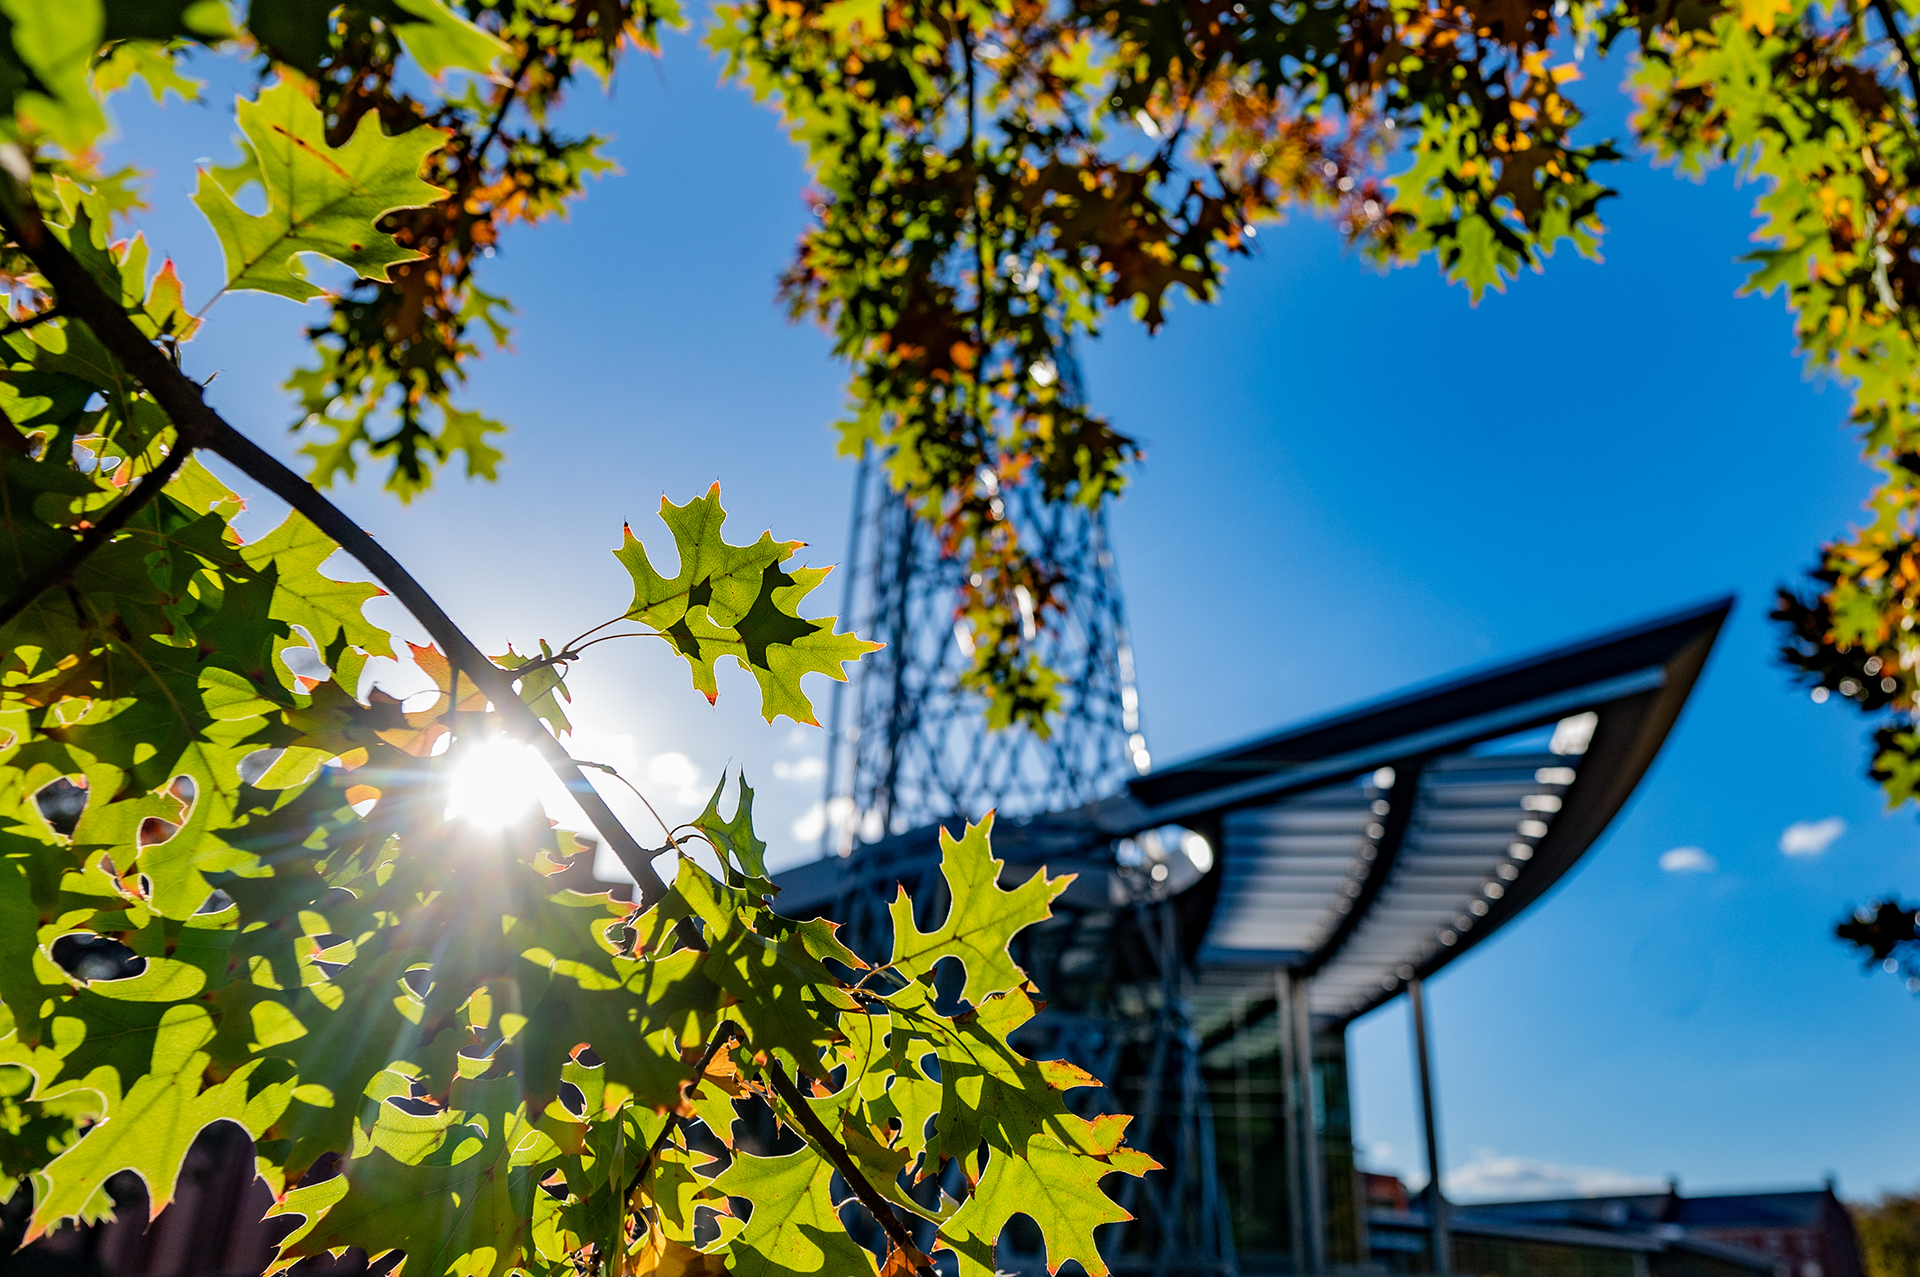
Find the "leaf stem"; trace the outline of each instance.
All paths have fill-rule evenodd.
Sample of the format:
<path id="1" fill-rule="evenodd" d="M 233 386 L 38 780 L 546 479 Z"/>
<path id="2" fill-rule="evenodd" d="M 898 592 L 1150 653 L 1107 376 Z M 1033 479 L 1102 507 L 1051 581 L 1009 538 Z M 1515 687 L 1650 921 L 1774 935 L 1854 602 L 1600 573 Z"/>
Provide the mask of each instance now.
<path id="1" fill-rule="evenodd" d="M 775 1090 L 807 1134 L 840 1172 L 855 1196 L 879 1224 L 894 1246 L 905 1252 L 919 1254 L 910 1234 L 890 1203 L 880 1196 L 851 1157 L 807 1103 L 775 1055 L 769 1052 L 767 1070 Z M 935 1269 L 922 1256 L 923 1262 L 913 1267 L 924 1277 L 935 1277 Z"/>
<path id="2" fill-rule="evenodd" d="M 646 637 L 665 638 L 666 636 L 658 631 L 640 631 L 628 633 L 603 635 L 586 641 L 571 649 L 576 655 L 581 652 L 599 643 L 616 639 L 632 637 Z"/>
<path id="3" fill-rule="evenodd" d="M 591 628 L 574 637 L 565 644 L 562 650 L 576 650 L 583 641 L 599 632 L 628 619 L 628 615 L 624 613 Z"/>
<path id="4" fill-rule="evenodd" d="M 175 444 L 157 466 L 139 481 L 132 491 L 126 493 L 55 561 L 27 581 L 0 608 L 0 628 L 9 624 L 26 610 L 46 590 L 69 579 L 82 563 L 123 528 L 133 516 L 150 504 L 193 452 L 192 447 L 176 439 Z"/>
<path id="5" fill-rule="evenodd" d="M 623 634 L 607 635 L 582 643 L 579 637 L 560 650 L 550 655 L 530 659 L 522 665 L 511 667 L 510 672 L 514 678 L 519 679 L 545 668 L 568 663 L 578 659 L 584 650 L 598 643 L 614 639 L 632 637 L 667 637 L 656 630 Z"/>
<path id="6" fill-rule="evenodd" d="M 31 196 L 7 179 L 0 197 L 0 224 L 52 286 L 62 308 L 85 325 L 145 388 L 173 422 L 181 444 L 211 450 L 293 507 L 357 559 L 423 626 L 448 657 L 489 697 L 512 728 L 534 745 L 635 879 L 644 905 L 666 894 L 666 885 L 652 867 L 648 853 L 620 822 L 561 744 L 519 698 L 509 673 L 488 660 L 412 575 L 369 534 L 305 480 L 230 425 L 205 402 L 201 387 L 185 376 L 133 323 L 124 311 L 41 222 Z"/>

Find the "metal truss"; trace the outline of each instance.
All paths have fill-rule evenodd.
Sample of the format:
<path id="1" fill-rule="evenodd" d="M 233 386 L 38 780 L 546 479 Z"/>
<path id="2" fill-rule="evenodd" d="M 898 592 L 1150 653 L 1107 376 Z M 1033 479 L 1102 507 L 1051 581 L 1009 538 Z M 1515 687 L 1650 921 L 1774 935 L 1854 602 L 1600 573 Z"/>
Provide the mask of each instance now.
<path id="1" fill-rule="evenodd" d="M 1103 514 L 1072 503 L 1048 504 L 1026 484 L 1004 493 L 1006 514 L 1031 552 L 1062 581 L 1056 596 L 1065 608 L 1037 632 L 1028 621 L 1040 660 L 1061 675 L 1062 712 L 1045 738 L 1020 725 L 996 732 L 985 727 L 984 699 L 957 686 L 972 660 L 971 636 L 955 619 L 964 563 L 942 553 L 936 533 L 891 490 L 881 457 L 864 457 L 857 483 L 844 623 L 887 646 L 860 663 L 849 685 L 836 685 L 832 704 L 822 854 L 848 855 L 855 845 L 958 818 L 976 820 L 989 809 L 1013 816 L 1070 809 L 1114 792 L 1148 765 L 1120 586 Z"/>
<path id="2" fill-rule="evenodd" d="M 898 882 L 913 892 L 921 927 L 936 927 L 949 906 L 932 850 L 933 825 L 978 819 L 991 809 L 1008 818 L 1072 810 L 1115 793 L 1149 766 L 1118 576 L 1103 515 L 1074 504 L 1048 504 L 1024 486 L 1002 495 L 1022 542 L 1061 583 L 1056 596 L 1065 608 L 1034 636 L 1040 659 L 1061 675 L 1062 711 L 1045 738 L 1023 727 L 988 731 L 982 698 L 957 687 L 972 658 L 970 637 L 955 620 L 964 564 L 941 553 L 937 537 L 890 489 L 882 459 L 869 454 L 857 480 L 845 623 L 887 646 L 861 663 L 850 685 L 837 686 L 831 712 L 823 855 L 845 857 L 837 901 L 827 912 L 842 923 L 841 939 L 868 958 L 882 959 L 892 944 L 888 903 Z M 1165 1169 L 1113 1185 L 1134 1219 L 1102 1229 L 1101 1251 L 1116 1271 L 1231 1277 L 1236 1271 L 1231 1224 L 1216 1180 L 1213 1114 L 1185 990 L 1186 971 L 1173 900 L 1143 873 L 1119 873 L 1111 845 L 1091 849 L 1129 887 L 1107 909 L 1066 910 L 1021 943 L 1019 956 L 1045 997 L 1057 998 L 1079 969 L 1105 972 L 1023 1028 L 1016 1039 L 1030 1056 L 1068 1059 L 1110 1085 L 1075 1089 L 1067 1100 L 1083 1116 L 1129 1112 L 1129 1143 L 1151 1154 Z M 1000 1242 L 998 1266 L 1009 1273 L 1046 1273 L 1039 1233 L 1018 1219 Z"/>

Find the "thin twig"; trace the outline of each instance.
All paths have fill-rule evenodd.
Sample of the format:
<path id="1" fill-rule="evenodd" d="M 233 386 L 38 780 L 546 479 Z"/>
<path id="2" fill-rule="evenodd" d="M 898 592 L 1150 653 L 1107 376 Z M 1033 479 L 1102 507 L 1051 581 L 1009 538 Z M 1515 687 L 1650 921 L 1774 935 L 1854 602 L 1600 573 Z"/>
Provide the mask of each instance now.
<path id="1" fill-rule="evenodd" d="M 586 760 L 575 760 L 579 766 L 598 770 L 610 775 L 624 785 L 639 798 L 663 830 L 669 845 L 677 851 L 678 845 L 674 833 L 643 793 L 612 765 Z"/>
<path id="2" fill-rule="evenodd" d="M 742 1040 L 742 1030 L 731 1020 L 721 1022 L 714 1032 L 696 1067 L 695 1076 L 690 1085 L 697 1087 L 704 1078 L 711 1061 L 721 1048 L 728 1043 Z M 676 1126 L 672 1115 L 650 1146 L 631 1178 L 622 1200 L 628 1200 L 648 1170 L 653 1159 L 666 1144 Z"/>
<path id="3" fill-rule="evenodd" d="M 174 446 L 158 465 L 138 482 L 132 491 L 126 493 L 55 561 L 27 581 L 0 608 L 0 628 L 10 623 L 25 611 L 46 590 L 65 581 L 98 549 L 119 532 L 133 516 L 150 504 L 192 453 L 193 449 L 177 439 Z"/>
<path id="4" fill-rule="evenodd" d="M 1916 109 L 1920 109 L 1920 67 L 1916 66 L 1914 58 L 1904 35 L 1897 24 L 1894 10 L 1889 0 L 1873 0 L 1873 6 L 1880 17 L 1889 37 L 1895 45 L 1907 72 L 1910 86 L 1915 96 Z"/>
<path id="5" fill-rule="evenodd" d="M 624 613 L 591 628 L 568 641 L 563 650 L 570 650 L 575 649 L 591 636 L 601 631 L 628 619 L 627 614 Z"/>
<path id="6" fill-rule="evenodd" d="M 590 647 L 602 642 L 631 637 L 652 637 L 664 639 L 668 636 L 658 631 L 640 631 L 628 633 L 603 635 L 580 643 L 572 649 L 576 655 Z"/>
<path id="7" fill-rule="evenodd" d="M 769 1053 L 767 1069 L 775 1090 L 813 1141 L 840 1172 L 855 1196 L 881 1226 L 894 1246 L 917 1254 L 911 1235 L 890 1203 L 880 1196 L 851 1157 L 807 1103 L 776 1057 Z M 915 1265 L 915 1271 L 926 1277 L 934 1277 L 935 1271 L 929 1261 Z"/>
<path id="8" fill-rule="evenodd" d="M 542 669 L 569 663 L 578 659 L 583 651 L 597 643 L 615 639 L 633 637 L 667 637 L 656 631 L 647 631 L 623 634 L 607 635 L 583 643 L 576 639 L 566 647 L 552 654 L 530 659 L 521 665 L 512 667 L 509 671 L 514 678 L 521 679 Z"/>
<path id="9" fill-rule="evenodd" d="M 569 663 L 578 658 L 579 653 L 567 648 L 550 655 L 530 659 L 521 665 L 510 667 L 509 672 L 515 680 L 521 680 L 542 669 Z"/>
<path id="10" fill-rule="evenodd" d="M 668 888 L 650 864 L 650 855 L 624 827 L 567 752 L 518 697 L 509 673 L 489 661 L 409 572 L 369 534 L 305 480 L 230 425 L 204 401 L 201 389 L 140 332 L 123 310 L 40 221 L 29 195 L 8 183 L 0 204 L 0 224 L 47 280 L 67 313 L 83 322 L 156 401 L 176 427 L 178 449 L 184 445 L 211 450 L 290 505 L 360 562 L 423 626 L 453 664 L 463 669 L 515 731 L 533 744 L 637 882 L 643 906 L 659 899 Z"/>
<path id="11" fill-rule="evenodd" d="M 505 89 L 490 126 L 472 153 L 477 161 L 484 165 L 484 153 L 498 137 L 519 91 L 521 82 L 537 59 L 539 51 L 534 42 L 530 41 L 528 47 L 510 82 Z"/>

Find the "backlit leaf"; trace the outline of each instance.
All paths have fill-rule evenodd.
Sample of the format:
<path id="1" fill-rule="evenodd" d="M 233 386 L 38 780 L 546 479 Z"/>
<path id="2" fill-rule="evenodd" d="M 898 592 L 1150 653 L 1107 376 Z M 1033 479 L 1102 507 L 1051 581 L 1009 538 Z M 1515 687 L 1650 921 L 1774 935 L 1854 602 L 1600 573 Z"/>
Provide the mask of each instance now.
<path id="1" fill-rule="evenodd" d="M 833 634 L 833 618 L 807 620 L 797 614 L 801 600 L 827 576 L 826 569 L 780 568 L 803 543 L 774 541 L 769 531 L 751 546 L 729 546 L 721 534 L 726 516 L 716 483 L 706 494 L 678 507 L 663 498 L 660 514 L 674 535 L 680 569 L 670 578 L 655 569 L 643 545 L 628 526 L 622 546 L 614 553 L 634 579 L 635 596 L 626 616 L 663 634 L 692 667 L 694 685 L 711 701 L 716 700 L 715 661 L 729 655 L 754 675 L 762 690 L 762 714 L 770 721 L 784 713 L 798 722 L 817 724 L 809 701 L 801 689 L 801 676 L 812 671 L 844 682 L 843 664 L 881 646 L 850 635 Z"/>
<path id="2" fill-rule="evenodd" d="M 363 114 L 349 139 L 338 147 L 328 144 L 324 118 L 297 86 L 284 81 L 237 105 L 237 119 L 251 150 L 269 208 L 260 216 L 248 215 L 214 176 L 203 171 L 194 198 L 220 237 L 228 270 L 227 288 L 266 291 L 300 302 L 322 294 L 297 259 L 303 252 L 323 255 L 370 279 L 388 279 L 391 267 L 421 257 L 420 251 L 403 247 L 374 224 L 388 212 L 431 205 L 447 193 L 419 179 L 423 161 L 446 143 L 446 131 L 422 125 L 397 136 L 387 136 L 375 114 Z"/>
<path id="3" fill-rule="evenodd" d="M 989 842 L 993 820 L 991 812 L 978 825 L 968 825 L 963 837 L 957 840 L 944 828 L 940 831 L 941 867 L 951 902 L 945 922 L 933 932 L 921 932 L 914 919 L 913 904 L 902 888 L 890 906 L 893 929 L 893 952 L 890 964 L 906 979 L 930 979 L 935 965 L 944 957 L 957 956 L 967 968 L 963 996 L 977 1006 L 989 996 L 1014 988 L 1024 980 L 1008 949 L 1017 931 L 1050 917 L 1050 902 L 1072 882 L 1072 875 L 1049 879 L 1041 869 L 1019 887 L 1007 891 L 997 886 L 1003 863 L 992 857 Z"/>

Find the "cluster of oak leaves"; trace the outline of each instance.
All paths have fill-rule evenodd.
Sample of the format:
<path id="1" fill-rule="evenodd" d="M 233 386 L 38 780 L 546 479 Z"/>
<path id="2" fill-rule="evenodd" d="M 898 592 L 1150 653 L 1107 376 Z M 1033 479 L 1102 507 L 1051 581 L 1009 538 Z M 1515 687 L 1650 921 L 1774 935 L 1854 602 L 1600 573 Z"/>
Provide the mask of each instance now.
<path id="1" fill-rule="evenodd" d="M 876 1267 L 838 1214 L 830 1159 L 812 1144 L 775 1158 L 733 1148 L 737 1102 L 767 1103 L 787 1127 L 801 1126 L 762 1079 L 773 1059 L 799 1077 L 805 1103 L 898 1210 L 932 1222 L 968 1272 L 992 1272 L 994 1240 L 1015 1210 L 1039 1216 L 1054 1264 L 1071 1256 L 1102 1272 L 1091 1229 L 1121 1217 L 1099 1181 L 1153 1166 L 1120 1144 L 1125 1119 L 1073 1117 L 1063 1092 L 1093 1081 L 1069 1065 L 1024 1060 L 1006 1040 L 1036 1009 L 1007 945 L 1017 930 L 1045 918 L 1064 877 L 1002 890 L 984 825 L 942 844 L 950 910 L 942 927 L 923 933 L 905 896 L 895 903 L 892 959 L 869 970 L 824 921 L 794 922 L 775 914 L 744 780 L 728 818 L 720 794 L 679 838 L 718 853 L 719 877 L 683 855 L 669 894 L 644 909 L 559 883 L 581 845 L 540 819 L 490 831 L 447 817 L 446 771 L 461 747 L 436 752 L 442 734 L 484 739 L 493 715 L 430 648 L 412 652 L 443 693 L 422 710 L 353 695 L 368 658 L 392 654 L 388 638 L 360 614 L 374 586 L 333 581 L 317 570 L 336 548 L 299 514 L 250 543 L 228 525 L 241 502 L 195 461 L 135 525 L 8 629 L 0 765 L 0 992 L 8 1032 L 0 1042 L 0 1159 L 33 1193 L 32 1232 L 112 1212 L 104 1183 L 122 1169 L 141 1175 L 155 1212 L 166 1204 L 190 1143 L 212 1122 L 236 1122 L 252 1136 L 279 1215 L 298 1216 L 280 1262 L 350 1246 L 405 1252 L 408 1273 L 858 1271 Z M 6 539 L 29 562 L 151 464 L 170 436 L 83 328 L 49 322 L 9 337 L 6 407 L 26 448 L 0 452 Z M 665 578 L 630 538 L 636 616 L 707 634 L 815 581 L 771 583 L 792 543 L 725 546 L 717 492 L 662 512 L 677 539 L 682 570 Z M 806 636 L 828 637 L 828 624 L 758 645 L 766 706 L 796 696 Z M 100 936 L 126 946 L 128 975 L 89 980 L 58 960 Z M 934 1009 L 933 966 L 949 954 L 965 963 L 964 1013 Z M 166 324 L 174 288 L 163 274 L 146 294 L 147 320 Z M 961 1198 L 912 1188 L 957 1160 Z M 528 680 L 533 707 L 559 722 L 558 684 Z M 315 652 L 329 671 L 318 680 L 290 672 L 289 650 Z M 139 242 L 109 250 L 129 282 L 145 267 Z M 47 796 L 77 784 L 87 797 L 76 817 Z M 71 241 L 88 249 L 83 205 Z M 95 392 L 121 404 L 85 410 Z M 712 677 L 711 644 L 695 675 Z"/>
<path id="2" fill-rule="evenodd" d="M 1066 885 L 1043 875 L 1005 891 L 982 825 L 943 841 L 947 920 L 923 932 L 905 895 L 895 903 L 892 957 L 870 969 L 822 921 L 794 922 L 775 913 L 745 781 L 668 839 L 678 850 L 711 849 L 718 875 L 683 853 L 669 891 L 641 907 L 569 887 L 582 844 L 538 818 L 489 830 L 447 815 L 447 774 L 467 745 L 499 730 L 498 714 L 431 648 L 412 651 L 442 694 L 423 709 L 359 690 L 368 661 L 394 649 L 361 610 L 378 589 L 321 573 L 338 546 L 299 513 L 250 541 L 233 528 L 240 498 L 193 459 L 114 537 L 0 629 L 0 1161 L 10 1193 L 32 1193 L 30 1234 L 112 1213 L 109 1179 L 131 1170 L 160 1211 L 196 1136 L 222 1121 L 245 1128 L 287 1228 L 277 1264 L 350 1246 L 404 1254 L 408 1274 L 874 1271 L 881 1260 L 850 1233 L 835 1165 L 848 1166 L 969 1273 L 992 1272 L 995 1240 L 1016 1210 L 1037 1219 L 1053 1262 L 1103 1271 L 1092 1229 L 1123 1217 L 1100 1181 L 1154 1165 L 1121 1143 L 1125 1118 L 1073 1116 L 1064 1094 L 1093 1080 L 1069 1065 L 1025 1060 L 1007 1042 L 1036 1006 L 1007 945 Z M 181 443 L 165 415 L 91 330 L 65 317 L 47 281 L 13 257 L 16 317 L 0 337 L 0 596 L 10 600 Z M 226 250 L 229 287 L 302 294 L 301 253 L 321 253 L 377 279 L 405 255 L 374 223 L 443 195 L 417 178 L 436 129 L 387 134 L 372 115 L 336 144 L 307 95 L 284 83 L 241 105 L 249 161 L 196 194 Z M 785 567 L 797 543 L 725 544 L 717 491 L 663 511 L 681 562 L 668 577 L 631 536 L 618 554 L 635 579 L 629 618 L 674 645 L 710 696 L 716 659 L 731 654 L 760 681 L 764 712 L 813 720 L 799 680 L 872 648 L 797 609 L 825 572 Z M 4 197 L 10 221 L 36 216 L 152 339 L 174 348 L 195 330 L 170 263 L 153 272 L 144 241 L 108 243 L 109 200 L 56 158 L 21 179 L 23 135 L 92 127 L 91 40 L 75 80 L 48 36 L 87 8 L 15 18 L 10 57 L 54 50 L 12 102 Z M 563 733 L 561 665 L 507 653 L 526 703 Z M 734 1145 L 740 1114 L 771 1114 L 794 1151 L 766 1157 Z M 964 964 L 962 1002 L 936 1009 L 932 971 L 946 957 Z M 884 1245 L 889 1271 L 926 1268 L 917 1248 Z M 233 196 L 257 182 L 267 212 L 245 212 Z"/>

